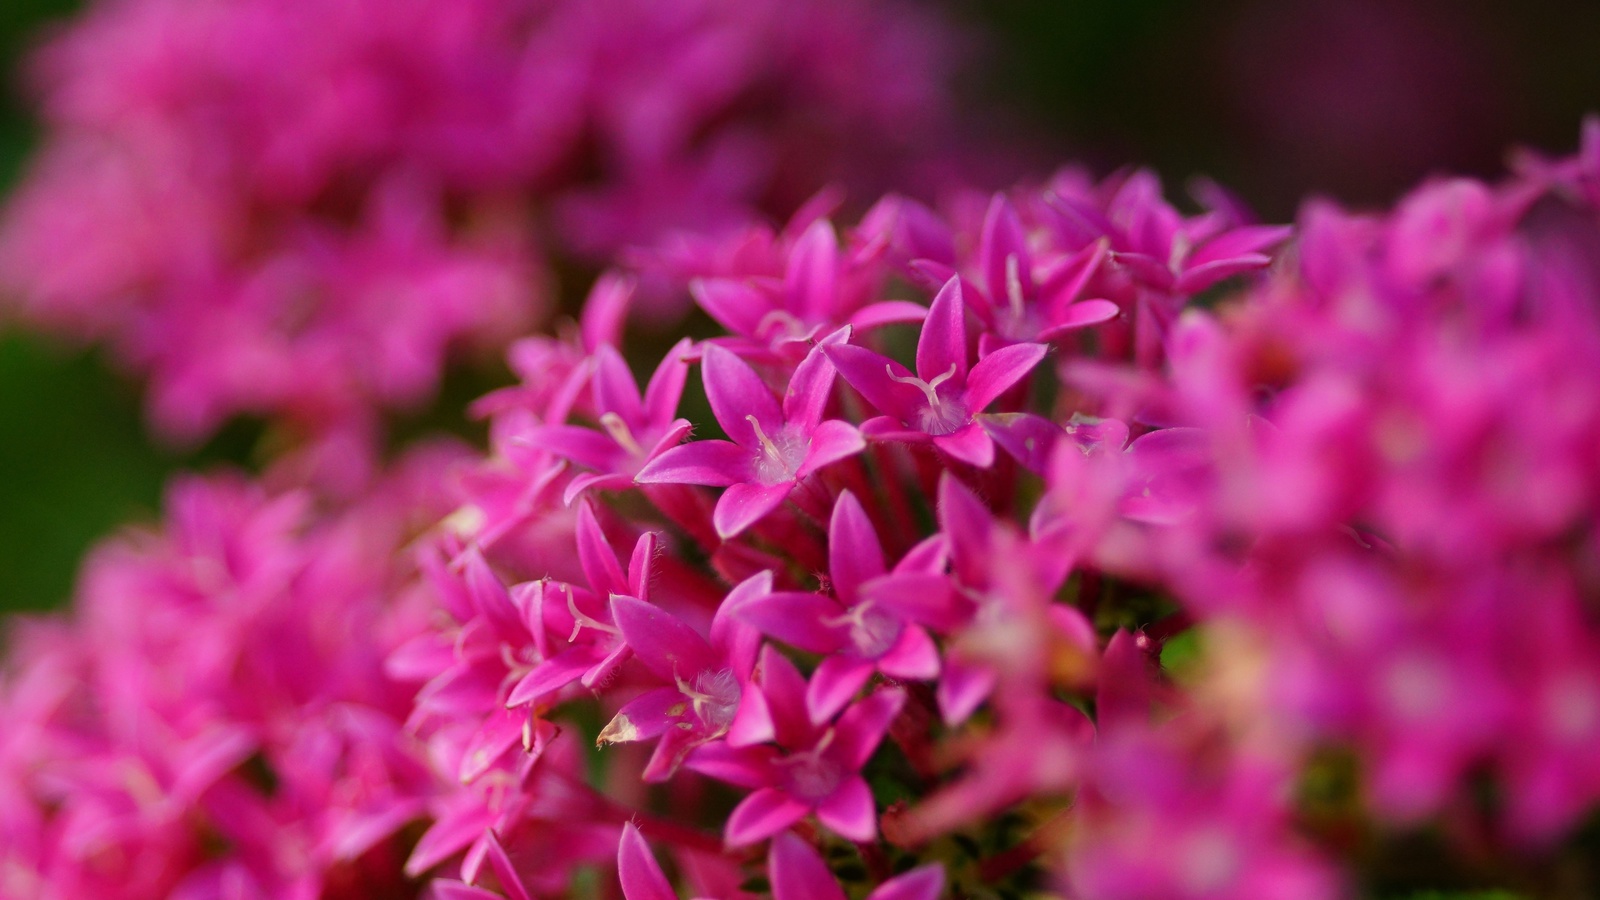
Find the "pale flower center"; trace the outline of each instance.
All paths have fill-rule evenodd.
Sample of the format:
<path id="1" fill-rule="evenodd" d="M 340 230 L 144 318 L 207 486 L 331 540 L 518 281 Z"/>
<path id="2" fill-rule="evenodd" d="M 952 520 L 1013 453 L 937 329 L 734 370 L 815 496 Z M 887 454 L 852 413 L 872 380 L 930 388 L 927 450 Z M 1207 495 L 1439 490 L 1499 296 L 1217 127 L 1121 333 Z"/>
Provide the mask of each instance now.
<path id="1" fill-rule="evenodd" d="M 796 798 L 814 803 L 832 795 L 843 779 L 843 771 L 839 764 L 823 755 L 834 739 L 836 733 L 830 728 L 814 748 L 806 752 L 795 754 L 779 761 L 787 776 L 787 792 Z"/>
<path id="2" fill-rule="evenodd" d="M 713 734 L 720 735 L 729 728 L 735 716 L 742 692 L 737 679 L 729 668 L 703 671 L 694 676 L 693 680 L 688 682 L 675 675 L 676 686 L 681 693 L 690 700 L 693 713 Z"/>
<path id="3" fill-rule="evenodd" d="M 971 420 L 965 403 L 960 397 L 941 397 L 937 391 L 938 387 L 953 378 L 958 368 L 953 362 L 948 370 L 927 382 L 915 376 L 897 376 L 889 366 L 885 366 L 889 378 L 895 382 L 912 385 L 923 393 L 928 405 L 917 411 L 915 423 L 905 423 L 931 435 L 938 436 L 953 433 L 966 425 Z"/>
<path id="4" fill-rule="evenodd" d="M 881 610 L 870 600 L 850 608 L 841 616 L 825 620 L 825 624 L 832 626 L 848 625 L 851 641 L 857 653 L 865 659 L 876 659 L 889 651 L 899 639 L 902 629 L 900 620 Z"/>
<path id="5" fill-rule="evenodd" d="M 808 440 L 791 432 L 787 427 L 781 430 L 773 438 L 767 435 L 754 415 L 745 415 L 746 419 L 750 424 L 762 449 L 755 458 L 754 467 L 757 480 L 763 484 L 779 484 L 795 480 L 798 470 L 803 463 L 809 446 Z"/>

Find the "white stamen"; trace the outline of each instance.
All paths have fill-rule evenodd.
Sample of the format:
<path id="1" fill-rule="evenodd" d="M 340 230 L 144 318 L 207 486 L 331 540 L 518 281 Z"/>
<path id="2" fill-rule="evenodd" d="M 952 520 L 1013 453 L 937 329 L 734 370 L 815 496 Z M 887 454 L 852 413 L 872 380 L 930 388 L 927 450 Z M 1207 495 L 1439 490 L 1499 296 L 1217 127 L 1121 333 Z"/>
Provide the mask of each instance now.
<path id="1" fill-rule="evenodd" d="M 930 406 L 937 408 L 941 405 L 941 400 L 937 394 L 936 390 L 938 386 L 954 377 L 957 370 L 957 364 L 953 362 L 948 370 L 929 381 L 925 381 L 915 376 L 896 376 L 890 366 L 886 364 L 885 368 L 889 378 L 898 383 L 913 385 L 923 392 L 928 401 Z"/>
<path id="2" fill-rule="evenodd" d="M 1011 310 L 1015 318 L 1020 321 L 1025 316 L 1024 298 L 1020 274 L 1020 263 L 1016 254 L 1009 254 L 1006 259 L 1006 292 Z"/>
<path id="3" fill-rule="evenodd" d="M 629 453 L 636 456 L 643 455 L 644 451 L 634 438 L 626 422 L 615 412 L 607 412 L 600 416 L 599 422 L 611 438 L 620 446 Z"/>
<path id="4" fill-rule="evenodd" d="M 567 606 L 574 619 L 574 626 L 568 638 L 569 642 L 576 640 L 578 635 L 582 628 L 587 627 L 615 635 L 620 635 L 620 631 L 617 627 L 603 623 L 584 613 L 577 607 L 574 594 L 569 585 L 562 585 L 567 595 Z"/>

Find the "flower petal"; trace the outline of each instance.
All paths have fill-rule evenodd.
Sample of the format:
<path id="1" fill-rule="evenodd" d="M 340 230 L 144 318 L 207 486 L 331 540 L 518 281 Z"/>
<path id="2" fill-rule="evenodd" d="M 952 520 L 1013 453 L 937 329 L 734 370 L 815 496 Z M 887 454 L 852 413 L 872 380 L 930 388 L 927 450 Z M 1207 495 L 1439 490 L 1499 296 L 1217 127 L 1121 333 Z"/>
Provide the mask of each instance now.
<path id="1" fill-rule="evenodd" d="M 836 740 L 828 752 L 835 753 L 854 771 L 864 765 L 905 705 L 906 693 L 898 688 L 880 689 L 853 706 L 840 717 L 836 726 Z"/>
<path id="2" fill-rule="evenodd" d="M 838 298 L 838 241 L 831 224 L 826 218 L 819 218 L 808 226 L 791 250 L 785 277 L 785 286 L 789 310 L 806 322 L 833 322 L 837 314 Z"/>
<path id="3" fill-rule="evenodd" d="M 782 505 L 795 486 L 795 481 L 786 481 L 778 484 L 740 483 L 729 486 L 718 501 L 713 513 L 713 523 L 719 536 L 725 540 L 733 538 Z"/>
<path id="4" fill-rule="evenodd" d="M 936 435 L 931 438 L 934 445 L 952 457 L 980 468 L 987 468 L 994 463 L 994 443 L 982 426 L 976 422 L 970 422 L 951 434 Z"/>
<path id="5" fill-rule="evenodd" d="M 753 417 L 768 437 L 777 435 L 785 423 L 778 403 L 772 392 L 751 367 L 731 351 L 716 344 L 706 344 L 702 358 L 702 375 L 706 393 L 716 419 L 730 439 L 743 447 L 759 450 L 762 446 L 748 417 Z"/>
<path id="6" fill-rule="evenodd" d="M 996 350 L 975 364 L 968 380 L 966 398 L 969 410 L 974 415 L 982 411 L 1003 393 L 1026 377 L 1029 373 L 1046 355 L 1048 346 L 1036 343 L 1013 344 Z"/>
<path id="7" fill-rule="evenodd" d="M 752 452 L 732 442 L 716 440 L 701 440 L 673 447 L 642 467 L 634 480 L 641 484 L 691 484 L 722 487 L 754 479 Z"/>
<path id="8" fill-rule="evenodd" d="M 966 383 L 968 368 L 968 354 L 965 322 L 966 310 L 959 277 L 952 277 L 937 294 L 924 321 L 916 352 L 916 369 L 919 378 L 928 383 L 954 370 L 953 381 L 957 385 Z"/>
<path id="9" fill-rule="evenodd" d="M 857 428 L 842 420 L 829 420 L 821 423 L 812 431 L 805 457 L 796 471 L 796 479 L 804 478 L 827 466 L 865 450 L 866 442 Z"/>
<path id="10" fill-rule="evenodd" d="M 825 348 L 828 357 L 836 366 L 841 377 L 878 410 L 904 423 L 916 420 L 918 411 L 927 405 L 925 395 L 915 386 L 895 379 L 910 379 L 912 374 L 898 363 L 872 351 L 852 345 L 833 345 Z"/>
<path id="11" fill-rule="evenodd" d="M 657 677 L 670 682 L 680 678 L 686 680 L 698 673 L 718 666 L 718 660 L 705 639 L 676 617 L 661 608 L 630 596 L 616 594 L 611 597 L 611 608 L 614 621 L 634 655 Z"/>
<path id="12" fill-rule="evenodd" d="M 847 335 L 847 329 L 842 329 L 815 345 L 794 371 L 783 399 L 783 415 L 791 428 L 796 428 L 803 433 L 809 433 L 821 421 L 832 390 L 836 369 L 821 348 L 829 343 L 841 344 Z"/>
<path id="13" fill-rule="evenodd" d="M 768 862 L 773 900 L 845 900 L 846 895 L 823 859 L 811 845 L 790 832 L 785 832 L 775 837 L 770 849 Z"/>
<path id="14" fill-rule="evenodd" d="M 877 838 L 877 813 L 870 790 L 865 780 L 858 774 L 845 779 L 833 793 L 819 802 L 816 809 L 818 819 L 827 827 L 842 836 L 859 843 L 869 843 Z"/>
<path id="15" fill-rule="evenodd" d="M 933 863 L 915 868 L 885 882 L 869 894 L 865 900 L 938 900 L 944 885 L 944 872 L 941 864 Z"/>
<path id="16" fill-rule="evenodd" d="M 807 805 L 776 789 L 764 787 L 756 790 L 735 807 L 729 816 L 725 829 L 725 841 L 731 847 L 745 846 L 763 840 L 789 827 L 804 817 L 810 810 Z"/>
<path id="17" fill-rule="evenodd" d="M 843 611 L 838 602 L 821 594 L 794 592 L 776 592 L 764 597 L 741 604 L 734 615 L 769 636 L 810 653 L 826 654 L 835 652 L 846 644 L 847 637 L 843 628 L 825 623 L 840 616 Z"/>
<path id="18" fill-rule="evenodd" d="M 618 850 L 618 874 L 624 896 L 627 900 L 678 900 L 644 838 L 636 826 L 629 822 L 624 825 Z"/>
<path id="19" fill-rule="evenodd" d="M 807 711 L 812 723 L 820 725 L 830 720 L 853 699 L 870 678 L 874 670 L 873 663 L 864 660 L 851 658 L 835 654 L 823 659 L 814 672 L 808 684 L 806 698 Z"/>
<path id="20" fill-rule="evenodd" d="M 852 606 L 859 586 L 865 581 L 885 574 L 886 567 L 880 542 L 875 529 L 859 500 L 849 490 L 841 492 L 835 504 L 828 532 L 830 576 L 836 595 Z"/>

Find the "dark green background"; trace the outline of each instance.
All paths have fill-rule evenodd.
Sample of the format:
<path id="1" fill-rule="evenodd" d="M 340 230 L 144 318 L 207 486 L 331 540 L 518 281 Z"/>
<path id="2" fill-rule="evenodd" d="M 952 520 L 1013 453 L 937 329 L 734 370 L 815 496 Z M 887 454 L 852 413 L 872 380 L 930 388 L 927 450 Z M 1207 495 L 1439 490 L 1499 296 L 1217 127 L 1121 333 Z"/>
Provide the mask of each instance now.
<path id="1" fill-rule="evenodd" d="M 1580 116 L 1600 104 L 1600 3 L 1561 0 L 1515 3 L 1481 0 L 1214 0 L 946 0 L 956 14 L 993 33 L 990 62 L 962 86 L 968 101 L 1002 105 L 1050 138 L 1049 156 L 1081 158 L 1100 171 L 1131 161 L 1154 165 L 1176 186 L 1193 173 L 1207 173 L 1235 188 L 1272 219 L 1288 219 L 1299 197 L 1315 191 L 1360 204 L 1379 203 L 1430 171 L 1494 174 L 1508 145 L 1526 143 L 1565 153 L 1575 142 Z M 0 329 L 0 609 L 45 609 L 65 599 L 84 548 L 121 523 L 152 518 L 169 472 L 247 458 L 251 430 L 239 427 L 200 451 L 157 446 L 141 425 L 137 391 L 107 371 L 98 357 Z M 62 0 L 0 1 L 0 60 L 11 71 L 38 27 L 77 6 Z M 11 184 L 32 137 L 14 78 L 0 106 L 0 182 Z M 1326 89 L 1309 103 L 1295 89 L 1314 72 Z M 455 422 L 450 399 L 426 421 Z"/>

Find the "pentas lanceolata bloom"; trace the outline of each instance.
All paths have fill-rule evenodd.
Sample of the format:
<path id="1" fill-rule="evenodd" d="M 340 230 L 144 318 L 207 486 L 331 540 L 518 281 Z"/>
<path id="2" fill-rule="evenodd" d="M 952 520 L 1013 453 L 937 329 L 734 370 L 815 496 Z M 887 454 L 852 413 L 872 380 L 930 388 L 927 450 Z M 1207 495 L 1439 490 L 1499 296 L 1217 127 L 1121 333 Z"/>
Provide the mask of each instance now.
<path id="1" fill-rule="evenodd" d="M 1584 876 L 1583 824 L 1600 805 L 1599 731 L 1600 372 L 1600 130 L 1574 160 L 1523 159 L 1510 182 L 1431 181 L 1384 215 L 1309 203 L 1296 232 L 1260 224 L 1225 192 L 1202 185 L 1202 212 L 1184 215 L 1143 171 L 1093 181 L 1075 171 L 992 197 L 958 195 L 941 211 L 892 195 L 846 226 L 821 194 L 781 229 L 759 226 L 663 243 L 596 282 L 575 328 L 518 342 L 509 358 L 521 381 L 475 404 L 490 426 L 490 454 L 442 475 L 436 458 L 310 520 L 304 498 L 221 482 L 176 492 L 168 535 L 96 557 L 77 618 L 29 627 L 0 697 L 16 724 L 0 742 L 1 883 L 11 892 L 153 896 L 716 897 L 1322 898 L 1413 890 L 1466 880 L 1554 894 Z M 670 289 L 699 306 L 696 335 L 641 350 L 628 320 Z"/>
<path id="2" fill-rule="evenodd" d="M 308 493 L 272 491 L 229 476 L 180 480 L 168 493 L 166 522 L 160 530 L 132 533 L 101 548 L 87 562 L 74 619 L 31 624 L 18 630 L 2 701 L 9 718 L 0 756 L 4 782 L 0 858 L 0 892 L 14 897 L 370 897 L 406 891 L 401 868 L 414 840 L 406 828 L 426 815 L 443 784 L 405 724 L 413 692 L 385 675 L 389 651 L 425 627 L 431 611 L 409 584 L 401 545 L 445 510 L 439 474 L 462 450 L 415 452 L 367 495 L 340 509 L 318 510 Z"/>
<path id="3" fill-rule="evenodd" d="M 0 229 L 0 279 L 15 311 L 32 324 L 109 347 L 117 360 L 150 382 L 150 413 L 162 432 L 181 441 L 201 440 L 237 414 L 285 420 L 331 444 L 322 454 L 333 483 L 352 474 L 344 457 L 377 438 L 375 412 L 413 409 L 435 392 L 446 357 L 467 349 L 495 353 L 550 307 L 551 257 L 592 262 L 683 228 L 713 234 L 741 226 L 755 211 L 785 216 L 830 180 L 876 191 L 892 183 L 926 183 L 953 160 L 946 87 L 955 63 L 954 43 L 940 20 L 900 0 L 724 0 L 587 2 L 516 0 L 406 0 L 379 13 L 360 0 L 101 0 L 43 47 L 32 79 L 47 122 L 46 138 Z"/>

